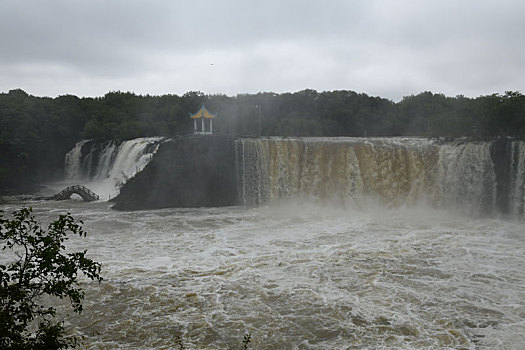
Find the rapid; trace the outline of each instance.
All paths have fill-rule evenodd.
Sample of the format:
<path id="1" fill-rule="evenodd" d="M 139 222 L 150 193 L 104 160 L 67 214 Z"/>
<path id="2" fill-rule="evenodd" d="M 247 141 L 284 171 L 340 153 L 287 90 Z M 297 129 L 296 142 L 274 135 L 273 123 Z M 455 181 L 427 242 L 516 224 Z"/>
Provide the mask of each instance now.
<path id="1" fill-rule="evenodd" d="M 67 249 L 88 251 L 89 257 L 102 263 L 102 283 L 85 282 L 84 312 L 79 316 L 67 312 L 66 304 L 58 305 L 69 332 L 81 335 L 85 349 L 155 349 L 178 348 L 181 341 L 186 349 L 241 349 L 244 334 L 251 334 L 250 348 L 257 349 L 392 349 L 517 349 L 525 347 L 525 223 L 523 219 L 525 152 L 523 143 L 511 143 L 506 187 L 501 189 L 501 175 L 494 170 L 494 152 L 487 143 L 438 145 L 428 141 L 404 139 L 348 140 L 341 139 L 283 140 L 242 140 L 237 141 L 240 206 L 213 208 L 175 208 L 126 212 L 113 211 L 109 202 L 51 201 L 28 201 L 1 205 L 0 209 L 8 213 L 23 205 L 31 205 L 37 217 L 45 223 L 68 211 L 83 222 L 88 238 L 71 237 Z M 85 158 L 78 156 L 80 150 L 69 152 L 69 175 L 95 184 L 112 178 L 111 174 L 125 174 L 123 165 L 114 165 L 122 146 L 108 144 L 98 150 L 98 170 L 86 175 Z M 132 164 L 131 159 L 149 159 L 154 153 L 158 139 L 148 139 L 127 144 L 135 153 L 120 164 Z M 139 169 L 129 166 L 131 173 Z"/>
<path id="2" fill-rule="evenodd" d="M 89 349 L 133 348 L 142 349 L 176 348 L 176 338 L 180 336 L 186 348 L 209 349 L 241 348 L 244 333 L 252 335 L 251 349 L 399 348 L 410 349 L 447 348 L 484 349 L 517 349 L 525 346 L 525 307 L 524 303 L 525 267 L 525 226 L 523 221 L 473 218 L 430 208 L 366 209 L 288 202 L 251 208 L 241 207 L 181 209 L 129 212 L 115 212 L 104 202 L 87 204 L 77 201 L 29 203 L 44 222 L 68 210 L 76 217 L 84 221 L 88 235 L 86 239 L 72 238 L 68 247 L 77 250 L 88 249 L 89 257 L 102 263 L 102 284 L 85 282 L 86 296 L 83 315 L 66 317 L 68 329 L 84 337 L 84 346 Z M 3 206 L 6 211 L 16 208 Z"/>

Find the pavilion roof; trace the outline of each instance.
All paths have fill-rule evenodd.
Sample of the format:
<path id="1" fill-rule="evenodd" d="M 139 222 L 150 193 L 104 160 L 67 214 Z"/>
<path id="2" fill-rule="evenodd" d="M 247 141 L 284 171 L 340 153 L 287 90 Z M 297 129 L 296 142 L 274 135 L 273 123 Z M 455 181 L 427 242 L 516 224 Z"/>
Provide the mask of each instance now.
<path id="1" fill-rule="evenodd" d="M 205 106 L 204 103 L 201 108 L 195 113 L 194 114 L 190 114 L 190 119 L 195 119 L 202 118 L 211 119 L 216 117 L 217 115 L 217 113 L 214 114 L 209 111 Z"/>

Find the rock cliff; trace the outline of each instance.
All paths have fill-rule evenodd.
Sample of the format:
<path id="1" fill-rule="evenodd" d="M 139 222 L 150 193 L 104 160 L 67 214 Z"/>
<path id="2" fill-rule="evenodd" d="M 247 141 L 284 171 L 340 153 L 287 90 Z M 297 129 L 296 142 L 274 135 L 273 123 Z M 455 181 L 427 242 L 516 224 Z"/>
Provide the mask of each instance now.
<path id="1" fill-rule="evenodd" d="M 194 136 L 172 139 L 161 144 L 157 153 L 145 169 L 127 182 L 121 189 L 120 193 L 114 200 L 115 204 L 113 208 L 117 210 L 129 210 L 150 209 L 172 207 L 205 207 L 238 205 L 238 199 L 235 160 L 234 140 L 230 137 L 211 135 L 205 136 Z"/>

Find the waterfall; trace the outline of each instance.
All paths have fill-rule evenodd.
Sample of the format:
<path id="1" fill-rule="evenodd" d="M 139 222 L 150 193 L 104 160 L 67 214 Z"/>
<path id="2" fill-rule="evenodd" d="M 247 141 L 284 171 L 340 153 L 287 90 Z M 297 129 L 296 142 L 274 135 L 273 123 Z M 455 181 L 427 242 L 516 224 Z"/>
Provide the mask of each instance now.
<path id="1" fill-rule="evenodd" d="M 109 168 L 110 170 L 116 155 L 120 152 L 115 152 L 117 147 L 112 139 L 102 145 L 102 151 L 99 159 L 95 168 L 95 174 L 94 179 L 98 180 L 102 180 L 108 177 Z"/>
<path id="2" fill-rule="evenodd" d="M 153 155 L 158 149 L 159 144 L 163 138 L 157 137 L 150 138 L 141 138 L 125 141 L 118 145 L 113 141 L 98 142 L 91 140 L 85 140 L 81 141 L 66 155 L 65 162 L 65 170 L 66 180 L 70 182 L 78 182 L 87 186 L 102 197 L 103 199 L 113 197 L 119 192 L 119 188 L 130 178 L 143 169 L 151 159 Z"/>
<path id="3" fill-rule="evenodd" d="M 371 196 L 376 196 L 393 205 L 400 202 L 421 199 L 423 195 L 432 194 L 436 191 L 426 189 L 434 184 L 435 165 L 432 161 L 436 156 L 437 148 L 430 142 L 425 140 L 397 139 L 363 139 L 335 138 L 333 139 L 243 139 L 237 140 L 238 165 L 240 189 L 242 204 L 251 205 L 282 198 L 297 196 L 310 198 L 315 200 L 336 199 L 343 202 L 350 201 L 360 202 Z"/>
<path id="4" fill-rule="evenodd" d="M 245 205 L 254 205 L 279 199 L 298 197 L 316 200 L 334 200 L 365 205 L 371 198 L 388 206 L 397 206 L 425 202 L 436 207 L 457 209 L 470 214 L 479 215 L 502 213 L 520 217 L 525 215 L 525 143 L 521 141 L 500 140 L 483 142 L 456 142 L 441 145 L 426 139 L 404 138 L 301 138 L 295 139 L 268 138 L 264 139 L 236 139 L 236 152 L 240 202 Z"/>
<path id="5" fill-rule="evenodd" d="M 116 184 L 120 186 L 126 182 L 130 178 L 143 169 L 151 159 L 153 155 L 158 149 L 158 142 L 161 138 L 142 138 L 123 142 L 117 150 L 115 160 L 108 169 L 107 176 L 115 181 Z M 156 146 L 153 148 L 147 148 L 152 144 Z"/>
<path id="6" fill-rule="evenodd" d="M 510 212 L 516 216 L 525 216 L 525 142 L 521 141 L 514 141 L 511 148 L 512 152 L 511 181 Z"/>
<path id="7" fill-rule="evenodd" d="M 91 140 L 84 140 L 77 143 L 73 149 L 66 154 L 65 159 L 65 174 L 66 178 L 74 180 L 82 178 L 82 149 L 85 144 Z"/>
<path id="8" fill-rule="evenodd" d="M 461 208 L 471 213 L 478 213 L 487 214 L 491 212 L 495 209 L 496 194 L 496 178 L 493 166 L 490 149 L 491 144 L 488 142 L 476 143 L 448 144 L 441 147 L 439 153 L 439 173 L 441 192 L 442 196 L 441 205 L 457 208 Z"/>
<path id="9" fill-rule="evenodd" d="M 525 217 L 525 142 L 500 139 L 492 141 L 476 142 L 463 140 L 441 144 L 427 139 L 409 138 L 254 138 L 234 140 L 235 163 L 238 203 L 245 205 L 257 205 L 283 199 L 298 199 L 320 201 L 331 201 L 363 207 L 372 202 L 391 207 L 424 203 L 439 208 L 450 208 L 474 215 L 510 215 L 516 217 Z M 145 167 L 158 149 L 162 138 L 141 138 L 117 144 L 113 141 L 97 142 L 91 140 L 79 142 L 66 156 L 65 163 L 67 180 L 86 185 L 103 198 L 114 197 L 124 183 Z M 173 164 L 166 165 L 174 169 Z"/>

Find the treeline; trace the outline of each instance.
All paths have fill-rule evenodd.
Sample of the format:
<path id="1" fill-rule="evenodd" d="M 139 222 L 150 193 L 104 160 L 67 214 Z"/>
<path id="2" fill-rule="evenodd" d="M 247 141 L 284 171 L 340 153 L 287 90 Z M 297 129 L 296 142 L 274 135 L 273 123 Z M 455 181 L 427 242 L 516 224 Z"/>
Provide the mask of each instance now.
<path id="1" fill-rule="evenodd" d="M 78 140 L 90 138 L 123 140 L 144 136 L 172 136 L 192 133 L 192 124 L 187 115 L 198 110 L 203 103 L 218 116 L 214 123 L 214 132 L 250 136 L 414 136 L 453 138 L 463 136 L 479 138 L 504 136 L 525 137 L 525 96 L 517 91 L 472 98 L 461 96 L 452 97 L 426 92 L 406 97 L 402 101 L 395 103 L 387 99 L 349 91 L 318 92 L 314 90 L 305 90 L 294 93 L 266 93 L 238 95 L 234 97 L 223 95 L 205 95 L 199 92 L 189 92 L 183 95 L 143 96 L 128 92 L 109 92 L 104 97 L 84 98 L 68 95 L 52 98 L 31 96 L 20 89 L 0 94 L 0 191 L 19 186 L 21 178 L 33 183 L 61 176 L 64 156 Z"/>

